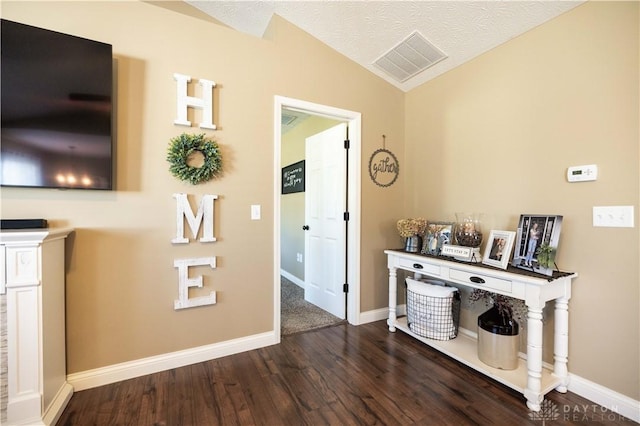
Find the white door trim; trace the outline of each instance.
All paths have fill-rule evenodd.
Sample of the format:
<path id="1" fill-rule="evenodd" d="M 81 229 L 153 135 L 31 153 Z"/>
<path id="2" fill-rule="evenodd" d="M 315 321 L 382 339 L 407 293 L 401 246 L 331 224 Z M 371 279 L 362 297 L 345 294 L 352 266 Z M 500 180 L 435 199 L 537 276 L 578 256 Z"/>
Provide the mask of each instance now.
<path id="1" fill-rule="evenodd" d="M 280 292 L 280 219 L 281 207 L 280 203 L 281 177 L 281 116 L 282 108 L 287 108 L 303 111 L 312 115 L 318 115 L 348 122 L 350 143 L 348 179 L 349 200 L 348 205 L 349 210 L 348 239 L 348 273 L 349 291 L 347 299 L 347 321 L 351 324 L 356 325 L 360 324 L 360 269 L 361 201 L 361 117 L 360 113 L 281 96 L 274 96 L 274 203 L 273 225 L 274 253 L 273 277 L 274 287 L 274 318 L 273 323 L 278 342 L 280 342 L 280 311 L 281 307 Z"/>

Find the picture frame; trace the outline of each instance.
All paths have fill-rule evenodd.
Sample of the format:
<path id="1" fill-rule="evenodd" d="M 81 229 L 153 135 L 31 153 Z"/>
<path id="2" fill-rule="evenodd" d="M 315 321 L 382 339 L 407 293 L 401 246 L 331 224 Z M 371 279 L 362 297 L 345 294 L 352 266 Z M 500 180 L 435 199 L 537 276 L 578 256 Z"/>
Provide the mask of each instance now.
<path id="1" fill-rule="evenodd" d="M 557 252 L 563 217 L 559 215 L 543 215 L 521 214 L 517 231 L 516 242 L 513 258 L 512 265 L 516 267 L 551 276 L 556 269 L 555 264 L 555 259 Z M 538 252 L 542 247 L 543 253 Z"/>
<path id="2" fill-rule="evenodd" d="M 302 160 L 282 168 L 282 177 L 281 182 L 282 186 L 281 191 L 282 194 L 288 194 L 301 192 L 305 192 L 305 160 Z"/>
<path id="3" fill-rule="evenodd" d="M 507 269 L 516 235 L 515 231 L 491 230 L 485 248 L 482 263 L 485 264 L 503 269 Z"/>
<path id="4" fill-rule="evenodd" d="M 423 254 L 439 256 L 441 253 L 443 245 L 452 243 L 454 222 L 428 221 L 427 224 L 427 228 L 423 240 L 423 246 L 421 252 Z"/>

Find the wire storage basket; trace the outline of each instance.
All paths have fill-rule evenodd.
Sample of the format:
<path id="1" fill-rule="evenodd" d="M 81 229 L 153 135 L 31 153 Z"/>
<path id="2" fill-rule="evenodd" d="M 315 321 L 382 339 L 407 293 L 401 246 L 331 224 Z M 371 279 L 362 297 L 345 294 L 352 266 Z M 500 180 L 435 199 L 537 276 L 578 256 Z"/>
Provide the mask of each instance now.
<path id="1" fill-rule="evenodd" d="M 420 336 L 436 340 L 449 340 L 457 337 L 459 323 L 461 299 L 457 288 L 445 285 L 437 285 L 409 278 L 405 280 L 406 291 L 406 302 L 407 322 L 411 331 Z"/>

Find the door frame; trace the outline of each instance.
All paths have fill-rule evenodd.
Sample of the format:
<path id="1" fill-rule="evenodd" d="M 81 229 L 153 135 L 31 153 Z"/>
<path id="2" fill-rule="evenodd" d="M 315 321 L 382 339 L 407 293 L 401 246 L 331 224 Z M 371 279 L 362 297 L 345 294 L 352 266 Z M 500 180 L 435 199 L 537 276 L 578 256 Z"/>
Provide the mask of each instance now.
<path id="1" fill-rule="evenodd" d="M 280 255 L 281 243 L 280 239 L 281 189 L 281 117 L 283 108 L 297 110 L 310 114 L 348 122 L 350 146 L 348 166 L 348 185 L 349 197 L 348 201 L 349 217 L 349 224 L 347 233 L 348 243 L 347 251 L 348 259 L 348 275 L 349 291 L 347 297 L 347 321 L 354 326 L 360 324 L 360 288 L 361 190 L 361 113 L 276 95 L 274 99 L 274 205 L 273 221 L 274 237 L 274 257 L 273 272 L 274 294 L 274 318 L 273 323 L 277 342 L 280 342 L 281 287 L 280 272 L 281 259 Z"/>

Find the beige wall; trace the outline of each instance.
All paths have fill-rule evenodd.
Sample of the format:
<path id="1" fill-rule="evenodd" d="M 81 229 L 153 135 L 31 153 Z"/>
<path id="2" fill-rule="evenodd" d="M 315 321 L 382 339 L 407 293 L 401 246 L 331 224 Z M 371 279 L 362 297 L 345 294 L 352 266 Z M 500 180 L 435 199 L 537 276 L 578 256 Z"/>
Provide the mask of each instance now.
<path id="1" fill-rule="evenodd" d="M 302 227 L 305 223 L 305 192 L 295 193 L 281 195 L 281 269 L 304 281 L 305 277 L 304 272 L 306 258 L 305 247 L 305 235 Z M 340 122 L 320 116 L 310 116 L 288 132 L 282 135 L 281 144 L 281 163 L 283 167 L 305 159 L 305 139 L 311 136 L 336 125 Z M 303 254 L 303 262 L 297 262 L 297 253 Z"/>
<path id="2" fill-rule="evenodd" d="M 564 215 L 557 262 L 559 267 L 580 274 L 574 283 L 570 309 L 569 371 L 638 400 L 640 396 L 639 265 L 638 203 L 639 199 L 639 14 L 637 2 L 589 2 L 410 92 L 406 97 L 406 171 L 405 202 L 407 214 L 453 221 L 456 211 L 479 211 L 485 213 L 487 229 L 516 230 L 520 213 Z M 591 207 L 605 205 L 635 205 L 635 228 L 593 228 Z M 594 163 L 600 168 L 597 182 L 567 183 L 565 175 L 568 166 Z"/>
<path id="3" fill-rule="evenodd" d="M 401 246 L 395 227 L 396 219 L 416 215 L 451 220 L 455 211 L 472 210 L 486 213 L 488 229 L 514 229 L 520 213 L 562 214 L 565 218 L 560 243 L 558 266 L 579 272 L 571 303 L 570 372 L 639 400 L 639 226 L 632 229 L 592 228 L 591 209 L 595 205 L 634 205 L 638 209 L 639 186 L 638 117 L 638 3 L 590 2 L 405 95 L 281 19 L 275 18 L 269 29 L 270 40 L 259 40 L 211 23 L 140 2 L 2 2 L 2 17 L 110 43 L 117 63 L 117 134 L 118 190 L 110 193 L 2 188 L 2 218 L 45 217 L 53 225 L 77 228 L 68 244 L 67 279 L 68 365 L 72 373 L 272 330 L 273 270 L 273 95 L 281 95 L 363 113 L 361 311 L 383 308 L 387 303 L 384 248 Z M 221 128 L 213 133 L 223 147 L 227 171 L 222 179 L 194 187 L 178 181 L 169 175 L 165 155 L 169 138 L 191 129 L 174 126 L 175 94 L 174 71 L 217 81 L 215 122 Z M 205 194 L 216 194 L 216 244 L 170 245 L 175 232 L 175 192 L 186 192 L 196 199 Z M 205 276 L 205 291 L 218 290 L 218 305 L 174 312 L 178 281 L 173 259 L 218 255 L 218 269 L 192 271 Z M 382 134 L 387 135 L 386 145 L 400 160 L 400 175 L 393 187 L 381 188 L 370 181 L 366 166 L 371 153 L 382 146 Z M 564 175 L 566 166 L 597 163 L 601 172 L 598 182 L 567 184 Z M 249 205 L 262 204 L 263 220 L 250 221 Z"/>
<path id="4" fill-rule="evenodd" d="M 274 192 L 273 111 L 275 94 L 363 113 L 362 152 L 366 157 L 378 147 L 378 134 L 393 134 L 400 146 L 403 135 L 403 93 L 278 17 L 270 26 L 270 40 L 261 40 L 200 19 L 196 19 L 143 2 L 4 2 L 1 17 L 113 44 L 117 74 L 117 191 L 109 192 L 2 188 L 2 218 L 45 217 L 52 226 L 71 226 L 77 230 L 68 243 L 67 282 L 68 372 L 73 373 L 273 330 L 273 208 Z M 216 137 L 223 149 L 225 170 L 223 178 L 194 187 L 170 176 L 165 158 L 169 139 L 183 132 L 200 133 L 200 129 L 172 125 L 175 118 L 175 71 L 217 82 L 215 121 L 220 130 L 205 133 Z M 193 204 L 204 194 L 217 194 L 215 232 L 218 242 L 171 245 L 175 232 L 175 203 L 172 193 L 188 193 Z M 363 205 L 386 194 L 395 199 L 393 208 L 362 217 L 362 263 L 372 265 L 394 234 L 378 225 L 401 215 L 401 185 L 381 191 L 363 175 Z M 177 272 L 173 265 L 174 259 L 217 255 L 217 269 L 192 268 L 191 275 L 204 275 L 204 292 L 218 291 L 217 305 L 174 311 L 173 302 L 177 297 Z M 377 259 L 374 268 L 362 268 L 362 311 L 385 306 L 385 263 Z M 262 205 L 262 221 L 250 221 L 251 204 Z M 194 112 L 192 122 L 199 122 L 200 112 Z"/>

